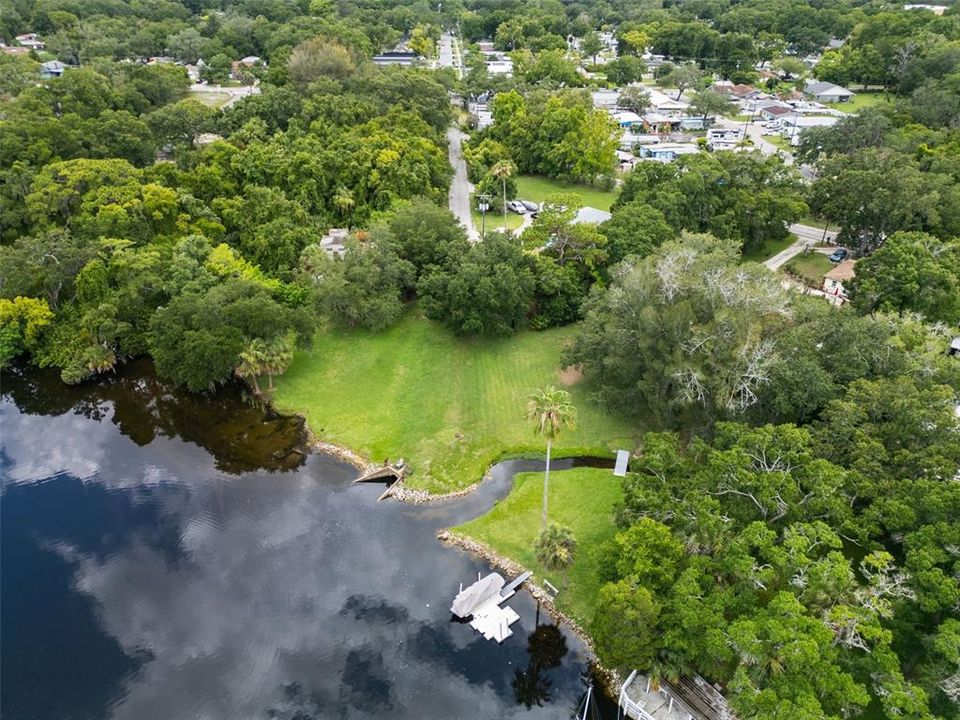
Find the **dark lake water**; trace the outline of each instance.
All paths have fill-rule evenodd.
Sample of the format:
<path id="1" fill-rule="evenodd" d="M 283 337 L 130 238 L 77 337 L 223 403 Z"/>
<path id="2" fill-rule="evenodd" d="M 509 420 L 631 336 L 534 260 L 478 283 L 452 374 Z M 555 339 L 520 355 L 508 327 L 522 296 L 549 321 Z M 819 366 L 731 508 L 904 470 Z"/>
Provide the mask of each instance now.
<path id="1" fill-rule="evenodd" d="M 66 388 L 52 375 L 31 371 L 4 375 L 0 403 L 0 644 L 0 712 L 5 720 L 122 718 L 130 720 L 372 718 L 574 718 L 586 690 L 588 654 L 574 635 L 553 624 L 524 591 L 509 602 L 521 618 L 503 645 L 485 641 L 467 625 L 450 621 L 449 606 L 459 584 L 490 568 L 435 539 L 436 530 L 482 513 L 508 490 L 514 471 L 539 467 L 533 462 L 503 463 L 480 492 L 456 502 L 417 507 L 377 501 L 382 485 L 351 486 L 356 470 L 328 457 L 303 454 L 303 429 L 295 419 L 271 417 L 244 403 L 236 387 L 208 397 L 179 393 L 155 378 L 148 363 L 137 362 L 106 382 Z"/>

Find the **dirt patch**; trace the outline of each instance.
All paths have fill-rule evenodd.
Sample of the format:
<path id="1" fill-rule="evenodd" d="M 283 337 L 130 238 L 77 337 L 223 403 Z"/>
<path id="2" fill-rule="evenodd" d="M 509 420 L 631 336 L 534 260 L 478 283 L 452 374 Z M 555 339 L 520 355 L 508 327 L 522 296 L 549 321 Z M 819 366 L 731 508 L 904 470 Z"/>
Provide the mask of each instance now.
<path id="1" fill-rule="evenodd" d="M 565 386 L 571 386 L 580 381 L 583 377 L 582 367 L 579 365 L 573 365 L 558 371 L 558 377 L 561 384 Z"/>

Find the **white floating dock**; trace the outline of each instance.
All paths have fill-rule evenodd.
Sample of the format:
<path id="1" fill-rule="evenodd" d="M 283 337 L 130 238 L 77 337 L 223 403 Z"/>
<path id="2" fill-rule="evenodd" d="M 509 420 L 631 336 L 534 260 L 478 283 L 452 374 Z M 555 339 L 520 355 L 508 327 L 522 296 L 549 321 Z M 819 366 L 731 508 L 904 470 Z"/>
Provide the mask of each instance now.
<path id="1" fill-rule="evenodd" d="M 470 625 L 484 636 L 487 641 L 493 639 L 500 643 L 514 634 L 509 626 L 519 620 L 518 614 L 508 606 L 500 607 L 496 600 L 491 600 L 475 611 Z"/>
<path id="2" fill-rule="evenodd" d="M 461 587 L 451 606 L 451 614 L 464 619 L 470 618 L 469 624 L 488 640 L 495 639 L 499 644 L 513 634 L 509 627 L 519 619 L 518 615 L 511 607 L 500 607 L 500 605 L 514 595 L 517 588 L 530 577 L 532 573 L 526 572 L 507 585 L 503 577 L 497 573 L 492 573 L 480 579 L 478 572 L 478 580 L 467 588 Z"/>

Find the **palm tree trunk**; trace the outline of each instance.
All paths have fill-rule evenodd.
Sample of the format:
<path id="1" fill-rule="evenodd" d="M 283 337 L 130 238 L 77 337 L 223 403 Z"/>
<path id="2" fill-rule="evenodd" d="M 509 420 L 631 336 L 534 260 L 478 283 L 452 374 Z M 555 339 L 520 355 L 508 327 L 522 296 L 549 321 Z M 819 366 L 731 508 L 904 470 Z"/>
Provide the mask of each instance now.
<path id="1" fill-rule="evenodd" d="M 252 379 L 255 391 L 257 395 L 261 394 L 261 392 L 256 374 L 252 375 Z"/>
<path id="2" fill-rule="evenodd" d="M 271 391 L 274 390 L 273 374 L 272 372 L 268 374 L 268 386 Z"/>
<path id="3" fill-rule="evenodd" d="M 503 203 L 504 225 L 504 230 L 506 233 L 507 225 L 507 207 L 506 184 L 506 177 L 502 178 L 503 196 Z"/>
<path id="4" fill-rule="evenodd" d="M 542 511 L 541 522 L 542 530 L 547 529 L 548 507 L 548 497 L 549 479 L 551 452 L 552 439 L 548 438 L 547 443 L 546 463 L 545 470 L 544 486 L 542 504 Z"/>

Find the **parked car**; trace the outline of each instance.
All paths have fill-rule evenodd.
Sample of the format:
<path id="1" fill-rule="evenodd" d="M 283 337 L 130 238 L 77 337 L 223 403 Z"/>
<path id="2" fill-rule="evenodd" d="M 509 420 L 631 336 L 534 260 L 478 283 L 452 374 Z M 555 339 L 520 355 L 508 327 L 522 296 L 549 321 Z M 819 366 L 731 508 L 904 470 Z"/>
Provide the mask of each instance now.
<path id="1" fill-rule="evenodd" d="M 533 202 L 524 200 L 518 201 L 525 207 L 527 211 L 534 212 L 539 211 L 539 205 Z"/>
<path id="2" fill-rule="evenodd" d="M 840 247 L 835 250 L 828 258 L 829 261 L 833 263 L 838 263 L 842 261 L 847 258 L 848 254 L 848 249 Z"/>
<path id="3" fill-rule="evenodd" d="M 522 202 L 518 200 L 512 200 L 507 202 L 507 209 L 514 213 L 521 214 L 525 214 L 527 210 L 526 206 Z"/>

